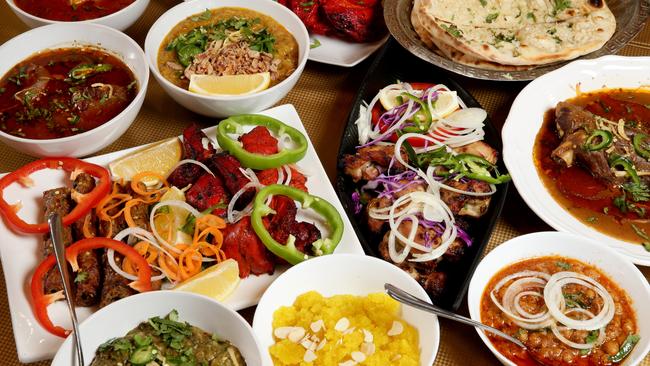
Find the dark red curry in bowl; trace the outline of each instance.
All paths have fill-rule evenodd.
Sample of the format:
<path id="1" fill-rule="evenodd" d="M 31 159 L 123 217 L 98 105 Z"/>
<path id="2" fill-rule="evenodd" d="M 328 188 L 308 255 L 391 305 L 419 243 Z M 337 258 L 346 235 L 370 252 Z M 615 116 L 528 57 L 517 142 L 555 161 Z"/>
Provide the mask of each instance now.
<path id="1" fill-rule="evenodd" d="M 498 351 L 518 366 L 550 365 L 565 366 L 601 366 L 623 364 L 640 339 L 636 316 L 627 293 L 595 266 L 570 258 L 558 256 L 543 256 L 520 261 L 503 268 L 489 281 L 481 298 L 480 309 L 481 321 L 517 338 L 527 346 L 528 352 L 507 340 L 485 333 Z"/>
<path id="2" fill-rule="evenodd" d="M 34 16 L 45 19 L 59 21 L 81 21 L 100 18 L 115 13 L 132 4 L 136 0 L 13 0 L 16 6 L 26 12 Z"/>
<path id="3" fill-rule="evenodd" d="M 642 245 L 650 252 L 650 91 L 639 89 L 604 89 L 599 91 L 581 94 L 574 98 L 557 104 L 556 108 L 548 111 L 542 127 L 537 136 L 534 149 L 534 158 L 539 174 L 547 189 L 560 205 L 587 225 L 610 236 Z"/>
<path id="4" fill-rule="evenodd" d="M 138 86 L 134 75 L 127 65 L 117 57 L 100 49 L 88 47 L 71 47 L 40 52 L 17 64 L 0 79 L 0 130 L 14 136 L 31 139 L 55 139 L 78 134 L 95 128 L 111 120 L 126 108 L 134 99 L 138 91 Z"/>

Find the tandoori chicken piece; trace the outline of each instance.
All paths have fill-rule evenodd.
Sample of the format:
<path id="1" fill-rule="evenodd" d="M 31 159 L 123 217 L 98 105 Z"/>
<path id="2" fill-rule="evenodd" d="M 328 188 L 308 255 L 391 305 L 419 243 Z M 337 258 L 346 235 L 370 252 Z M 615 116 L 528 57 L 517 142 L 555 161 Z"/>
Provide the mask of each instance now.
<path id="1" fill-rule="evenodd" d="M 322 0 L 317 0 L 306 2 L 303 0 L 282 0 L 281 3 L 289 8 L 300 18 L 311 33 L 332 36 L 338 36 L 337 32 L 326 20 L 322 11 Z"/>
<path id="2" fill-rule="evenodd" d="M 242 144 L 243 149 L 249 152 L 262 155 L 270 155 L 278 153 L 278 140 L 273 136 L 272 136 L 267 128 L 263 126 L 257 126 L 251 130 L 251 131 L 240 136 L 239 140 Z"/>
<path id="3" fill-rule="evenodd" d="M 381 0 L 321 0 L 323 13 L 328 22 L 342 37 L 355 42 L 367 42 L 379 39 L 384 36 L 384 20 Z"/>
<path id="4" fill-rule="evenodd" d="M 472 196 L 451 191 L 443 188 L 440 191 L 441 198 L 450 209 L 454 215 L 466 216 L 478 218 L 484 215 L 487 211 L 491 200 L 491 196 Z M 490 192 L 491 188 L 489 184 L 483 181 L 467 179 L 458 180 L 450 179 L 444 183 L 454 188 L 465 191 L 472 192 L 483 193 Z"/>
<path id="5" fill-rule="evenodd" d="M 272 259 L 272 255 L 266 248 L 255 233 L 251 225 L 250 217 L 246 216 L 236 223 L 228 225 L 223 231 L 224 239 L 222 248 L 227 258 L 235 259 L 238 262 L 240 274 L 240 278 L 245 278 L 251 273 L 256 275 L 267 274 L 272 274 L 274 271 L 274 264 Z"/>
<path id="6" fill-rule="evenodd" d="M 266 185 L 277 184 L 279 175 L 277 168 L 271 168 L 260 171 L 257 171 L 256 174 L 261 184 Z M 290 168 L 291 172 L 291 178 L 289 186 L 308 192 L 306 185 L 307 177 L 294 168 Z M 287 175 L 286 171 L 282 174 Z M 285 181 L 286 181 L 286 176 L 284 177 Z"/>
<path id="7" fill-rule="evenodd" d="M 273 198 L 270 206 L 276 213 L 269 218 L 268 225 L 268 230 L 272 237 L 279 243 L 284 244 L 288 241 L 289 235 L 293 235 L 295 239 L 295 245 L 298 250 L 304 253 L 310 254 L 314 254 L 311 249 L 311 244 L 315 241 L 321 238 L 320 232 L 316 226 L 307 222 L 299 222 L 296 220 L 297 210 L 296 204 L 291 198 L 284 196 L 277 196 Z"/>
<path id="8" fill-rule="evenodd" d="M 240 190 L 250 181 L 242 172 L 242 168 L 240 162 L 234 157 L 224 152 L 222 153 L 216 154 L 206 161 L 206 163 L 210 170 L 221 178 L 227 190 L 231 195 L 235 195 Z M 250 188 L 243 193 L 239 198 L 236 205 L 236 208 L 240 209 L 246 206 L 252 199 L 256 192 L 254 188 Z"/>
<path id="9" fill-rule="evenodd" d="M 343 156 L 343 166 L 345 174 L 349 175 L 356 182 L 363 180 L 371 180 L 377 178 L 383 172 L 387 171 L 390 166 L 392 173 L 401 172 L 405 167 L 394 158 L 395 149 L 394 145 L 372 145 L 358 149 L 356 153 Z M 401 152 L 403 161 L 408 162 L 408 156 L 403 149 Z"/>
<path id="10" fill-rule="evenodd" d="M 226 207 L 229 201 L 229 196 L 224 187 L 224 185 L 221 179 L 208 173 L 204 173 L 193 185 L 186 193 L 185 196 L 188 203 L 199 211 L 203 211 L 218 204 L 224 205 L 224 207 L 216 207 L 211 213 L 222 217 L 226 212 Z"/>
<path id="11" fill-rule="evenodd" d="M 204 162 L 212 156 L 216 152 L 210 140 L 196 124 L 192 124 L 185 129 L 183 133 L 183 159 L 191 159 Z M 193 183 L 200 177 L 202 171 L 200 167 L 194 164 L 183 164 L 175 169 L 167 179 L 174 186 L 181 188 Z"/>

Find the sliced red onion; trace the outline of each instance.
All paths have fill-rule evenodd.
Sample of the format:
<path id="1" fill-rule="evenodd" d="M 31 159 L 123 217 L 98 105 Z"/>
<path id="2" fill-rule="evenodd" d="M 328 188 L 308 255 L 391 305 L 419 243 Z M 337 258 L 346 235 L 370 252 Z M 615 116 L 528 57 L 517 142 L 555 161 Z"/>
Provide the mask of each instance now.
<path id="1" fill-rule="evenodd" d="M 235 193 L 232 198 L 228 205 L 227 214 L 227 218 L 229 223 L 233 224 L 237 222 L 242 218 L 252 212 L 253 202 L 251 201 L 243 210 L 239 211 L 235 210 L 235 205 L 240 196 L 250 188 L 254 188 L 259 191 L 263 186 L 258 182 L 260 181 L 255 182 L 251 181 L 243 186 L 240 190 Z"/>

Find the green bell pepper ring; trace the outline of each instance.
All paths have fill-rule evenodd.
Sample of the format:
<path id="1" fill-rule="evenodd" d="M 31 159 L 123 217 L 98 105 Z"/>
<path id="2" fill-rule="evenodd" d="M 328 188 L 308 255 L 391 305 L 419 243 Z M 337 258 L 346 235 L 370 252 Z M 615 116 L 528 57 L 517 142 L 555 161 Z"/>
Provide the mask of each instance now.
<path id="1" fill-rule="evenodd" d="M 639 133 L 634 135 L 633 140 L 633 145 L 634 149 L 638 155 L 646 159 L 646 160 L 650 160 L 650 148 L 649 150 L 650 145 L 643 140 L 648 140 L 649 136 L 643 133 Z"/>
<path id="2" fill-rule="evenodd" d="M 401 95 L 413 101 L 420 106 L 420 109 L 413 117 L 414 122 L 417 124 L 417 130 L 409 127 L 403 128 L 407 132 L 418 132 L 423 133 L 428 131 L 431 126 L 432 122 L 432 116 L 426 104 L 421 100 L 417 97 L 411 94 L 407 93 L 402 93 Z M 424 120 L 422 120 L 416 116 L 422 115 Z"/>
<path id="3" fill-rule="evenodd" d="M 306 155 L 308 143 L 306 137 L 298 130 L 276 119 L 267 116 L 252 114 L 243 114 L 230 117 L 220 122 L 217 128 L 217 141 L 220 147 L 238 159 L 244 167 L 260 170 L 275 168 L 300 161 Z M 232 139 L 228 134 L 243 133 L 243 126 L 264 126 L 278 136 L 286 133 L 293 141 L 296 147 L 291 149 L 284 149 L 272 155 L 264 155 L 248 152 L 242 147 L 240 142 Z"/>
<path id="4" fill-rule="evenodd" d="M 606 130 L 598 129 L 593 131 L 587 139 L 585 143 L 585 149 L 589 151 L 598 151 L 604 149 L 608 147 L 612 144 L 613 138 L 612 133 Z M 601 142 L 596 142 L 599 138 Z"/>
<path id="5" fill-rule="evenodd" d="M 275 212 L 265 203 L 268 197 L 274 195 L 279 195 L 286 196 L 296 201 L 300 202 L 303 209 L 311 208 L 324 218 L 330 230 L 330 236 L 327 238 L 322 238 L 316 241 L 312 244 L 316 252 L 316 256 L 331 254 L 340 242 L 343 232 L 343 222 L 341 217 L 336 208 L 324 199 L 310 194 L 295 188 L 283 185 L 274 184 L 267 186 L 259 191 L 256 196 L 254 202 L 251 217 L 251 223 L 254 230 L 264 245 L 273 253 L 293 265 L 313 257 L 298 250 L 295 246 L 295 239 L 291 234 L 285 246 L 274 239 L 265 227 L 262 218 Z"/>

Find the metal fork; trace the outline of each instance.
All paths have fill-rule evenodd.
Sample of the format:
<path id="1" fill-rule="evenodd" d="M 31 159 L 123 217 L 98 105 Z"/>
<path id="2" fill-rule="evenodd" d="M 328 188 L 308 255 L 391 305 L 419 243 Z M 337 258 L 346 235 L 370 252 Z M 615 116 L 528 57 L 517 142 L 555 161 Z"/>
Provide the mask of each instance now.
<path id="1" fill-rule="evenodd" d="M 63 229 L 61 217 L 58 213 L 53 213 L 48 216 L 48 221 L 52 243 L 57 264 L 62 279 L 64 294 L 68 307 L 73 327 L 73 348 L 76 348 L 77 365 L 84 366 L 84 360 L 80 336 L 78 324 L 72 296 L 71 286 L 67 263 L 65 257 L 65 248 L 64 248 L 62 232 Z"/>

